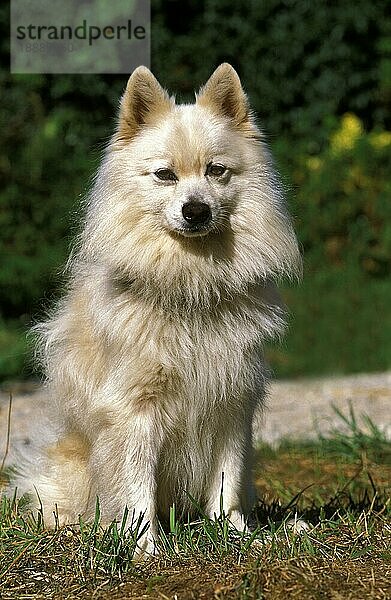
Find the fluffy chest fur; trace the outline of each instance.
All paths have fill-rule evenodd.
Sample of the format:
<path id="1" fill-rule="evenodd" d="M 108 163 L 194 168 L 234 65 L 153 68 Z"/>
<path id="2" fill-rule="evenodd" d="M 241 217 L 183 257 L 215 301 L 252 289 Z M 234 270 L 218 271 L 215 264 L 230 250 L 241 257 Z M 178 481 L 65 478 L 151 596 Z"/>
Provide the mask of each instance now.
<path id="1" fill-rule="evenodd" d="M 259 378 L 263 383 L 262 344 L 264 339 L 282 331 L 282 307 L 273 285 L 255 285 L 248 288 L 245 293 L 221 300 L 214 307 L 177 305 L 176 310 L 143 299 L 131 286 L 128 290 L 107 284 L 107 279 L 94 272 L 69 298 L 62 309 L 67 316 L 67 328 L 60 333 L 59 327 L 65 328 L 62 314 L 51 326 L 52 341 L 51 356 L 56 368 L 65 374 L 79 378 L 90 388 L 92 405 L 103 403 L 109 408 L 119 402 L 123 410 L 134 410 L 136 406 L 141 410 L 154 400 L 169 412 L 168 399 L 176 403 L 185 398 L 186 410 L 191 412 L 194 405 L 217 406 L 222 403 L 237 402 L 237 395 L 251 394 Z M 102 368 L 91 369 L 91 355 Z M 67 356 L 77 368 L 77 373 L 66 364 Z M 64 344 L 72 349 L 72 354 L 64 352 Z M 97 388 L 102 390 L 96 400 Z"/>

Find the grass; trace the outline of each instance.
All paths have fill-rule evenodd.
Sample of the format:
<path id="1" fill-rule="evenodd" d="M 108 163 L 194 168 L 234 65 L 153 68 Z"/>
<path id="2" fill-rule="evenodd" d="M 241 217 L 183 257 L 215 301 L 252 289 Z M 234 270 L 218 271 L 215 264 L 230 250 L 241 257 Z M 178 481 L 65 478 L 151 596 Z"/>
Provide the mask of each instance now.
<path id="1" fill-rule="evenodd" d="M 2 318 L 0 313 L 0 381 L 11 379 L 17 377 L 31 375 L 31 369 L 29 365 L 31 361 L 31 355 L 32 351 L 26 336 L 26 330 L 27 324 L 20 320 L 14 319 L 10 319 L 6 321 Z"/>
<path id="2" fill-rule="evenodd" d="M 179 523 L 172 509 L 169 531 L 161 534 L 161 553 L 149 561 L 132 561 L 139 529 L 138 524 L 134 525 L 132 534 L 126 533 L 125 519 L 105 529 L 100 526 L 99 505 L 94 522 L 48 530 L 40 517 L 25 514 L 20 501 L 3 499 L 0 512 L 0 595 L 1 599 L 75 598 L 215 599 L 233 598 L 286 599 L 391 599 L 391 503 L 389 498 L 391 477 L 391 445 L 370 420 L 365 431 L 359 427 L 353 413 L 340 416 L 348 430 L 344 435 L 336 432 L 330 437 L 297 444 L 286 441 L 277 450 L 266 446 L 258 449 L 255 476 L 260 501 L 255 514 L 258 526 L 254 534 L 242 534 L 232 530 L 224 517 L 214 520 L 204 518 L 195 523 Z M 312 528 L 298 535 L 293 532 L 288 522 L 297 515 L 306 519 Z"/>
<path id="3" fill-rule="evenodd" d="M 290 312 L 289 329 L 283 340 L 270 345 L 268 351 L 268 359 L 278 378 L 335 374 L 342 374 L 385 371 L 391 369 L 391 312 L 389 308 L 391 292 L 391 278 L 378 278 L 366 276 L 346 267 L 321 269 L 308 265 L 308 256 L 304 266 L 304 277 L 300 285 L 284 287 L 282 294 Z"/>

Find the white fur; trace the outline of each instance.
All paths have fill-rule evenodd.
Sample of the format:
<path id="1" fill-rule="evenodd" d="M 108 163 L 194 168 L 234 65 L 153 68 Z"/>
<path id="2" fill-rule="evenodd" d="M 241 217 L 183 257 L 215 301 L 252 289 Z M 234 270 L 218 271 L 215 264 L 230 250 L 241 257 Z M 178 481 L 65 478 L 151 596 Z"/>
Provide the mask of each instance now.
<path id="1" fill-rule="evenodd" d="M 263 341 L 283 331 L 283 310 L 273 283 L 274 278 L 299 272 L 300 259 L 295 238 L 269 154 L 246 107 L 246 100 L 232 66 L 222 65 L 193 105 L 175 106 L 145 68 L 133 74 L 123 100 L 119 126 L 126 135 L 133 116 L 138 128 L 126 140 L 115 135 L 107 151 L 90 197 L 80 247 L 72 263 L 68 292 L 47 322 L 40 326 L 40 349 L 47 375 L 48 407 L 57 441 L 43 451 L 36 469 L 32 464 L 18 481 L 21 491 L 37 489 L 47 523 L 56 504 L 61 523 L 92 517 L 98 495 L 105 521 L 120 517 L 125 507 L 151 523 L 150 532 L 139 544 L 151 551 L 156 533 L 156 519 L 167 520 L 173 502 L 179 515 L 194 512 L 189 493 L 210 516 L 220 513 L 222 473 L 224 509 L 236 526 L 242 526 L 254 503 L 251 475 L 253 413 L 263 402 L 266 374 L 262 356 Z M 212 218 L 209 231 L 191 238 L 181 233 L 183 203 L 195 194 L 211 207 Z M 137 121 L 137 95 L 146 89 L 151 101 L 146 122 Z M 219 180 L 204 175 L 208 162 L 225 164 L 229 171 Z M 179 175 L 176 182 L 161 182 L 153 173 L 159 168 L 171 168 Z M 232 115 L 218 102 L 225 92 L 233 105 Z M 247 110 L 239 125 L 234 119 Z"/>

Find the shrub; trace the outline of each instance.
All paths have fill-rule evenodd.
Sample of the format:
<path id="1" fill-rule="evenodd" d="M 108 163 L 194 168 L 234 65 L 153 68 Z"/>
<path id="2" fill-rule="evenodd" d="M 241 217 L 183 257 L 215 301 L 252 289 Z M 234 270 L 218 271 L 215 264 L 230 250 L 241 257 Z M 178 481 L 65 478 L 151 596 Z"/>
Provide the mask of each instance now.
<path id="1" fill-rule="evenodd" d="M 391 313 L 390 309 L 391 287 L 391 150 L 391 132 L 377 130 L 366 133 L 362 123 L 353 113 L 342 115 L 337 129 L 331 134 L 329 144 L 319 156 L 293 152 L 291 142 L 279 143 L 276 150 L 285 172 L 289 172 L 294 185 L 291 195 L 291 204 L 304 254 L 304 282 L 295 289 L 285 289 L 287 303 L 292 312 L 292 327 L 284 347 L 272 347 L 269 354 L 278 375 L 381 370 L 391 368 Z"/>

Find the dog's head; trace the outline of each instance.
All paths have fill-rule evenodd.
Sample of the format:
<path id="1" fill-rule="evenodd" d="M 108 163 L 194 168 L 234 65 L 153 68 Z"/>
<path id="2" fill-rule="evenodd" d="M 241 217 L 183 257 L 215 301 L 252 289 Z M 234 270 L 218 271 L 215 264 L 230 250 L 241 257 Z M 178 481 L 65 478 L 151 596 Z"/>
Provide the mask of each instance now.
<path id="1" fill-rule="evenodd" d="M 201 236 L 220 231 L 229 225 L 229 218 L 237 202 L 238 184 L 249 165 L 252 146 L 250 140 L 259 138 L 259 133 L 253 121 L 247 99 L 235 70 L 229 64 L 223 64 L 214 73 L 198 95 L 194 105 L 176 105 L 149 70 L 140 66 L 130 78 L 121 103 L 118 132 L 115 137 L 116 146 L 127 145 L 133 148 L 137 158 L 139 182 L 145 191 L 144 198 L 145 208 L 153 211 L 157 217 L 157 225 L 161 225 L 169 231 L 186 237 Z"/>
<path id="2" fill-rule="evenodd" d="M 195 104 L 177 105 L 147 68 L 141 66 L 132 73 L 121 101 L 117 129 L 111 141 L 91 198 L 89 225 L 85 239 L 95 253 L 100 252 L 120 270 L 135 274 L 137 278 L 155 278 L 167 287 L 170 281 L 184 281 L 194 289 L 198 276 L 200 290 L 205 283 L 237 288 L 257 279 L 294 271 L 300 261 L 295 238 L 268 150 L 257 127 L 236 71 L 228 64 L 221 64 L 197 95 Z"/>

